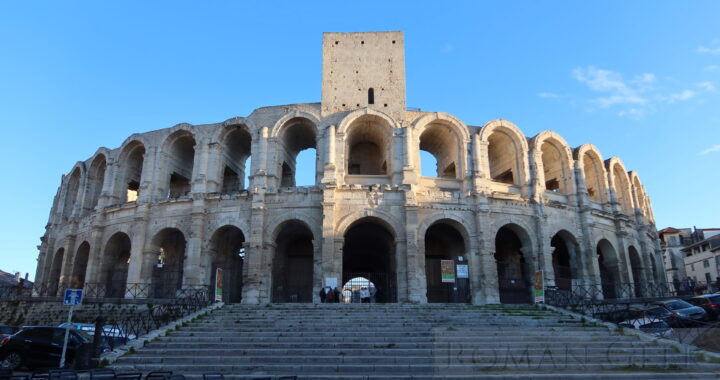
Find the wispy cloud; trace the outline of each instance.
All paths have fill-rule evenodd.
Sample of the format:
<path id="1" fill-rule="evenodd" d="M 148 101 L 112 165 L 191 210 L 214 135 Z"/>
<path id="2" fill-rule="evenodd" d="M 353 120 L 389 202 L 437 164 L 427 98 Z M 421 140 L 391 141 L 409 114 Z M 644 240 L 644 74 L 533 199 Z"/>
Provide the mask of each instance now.
<path id="1" fill-rule="evenodd" d="M 720 144 L 717 144 L 702 151 L 697 154 L 701 155 L 705 155 L 713 152 L 717 152 L 720 151 Z"/>
<path id="2" fill-rule="evenodd" d="M 659 99 L 671 104 L 676 102 L 689 100 L 689 99 L 693 98 L 696 94 L 694 91 L 690 90 L 684 90 L 680 92 L 666 96 L 668 97 L 659 96 Z"/>
<path id="3" fill-rule="evenodd" d="M 652 90 L 652 85 L 656 80 L 656 76 L 651 73 L 644 73 L 627 80 L 619 73 L 614 71 L 596 68 L 595 66 L 589 66 L 585 68 L 575 68 L 572 72 L 574 79 L 584 84 L 592 91 L 603 94 L 603 95 L 592 98 L 588 101 L 593 105 L 599 108 L 620 107 L 618 114 L 621 116 L 629 115 L 635 117 L 642 117 L 645 111 L 644 108 L 650 101 L 646 95 L 648 91 Z"/>
<path id="4" fill-rule="evenodd" d="M 555 99 L 560 97 L 560 95 L 554 93 L 546 92 L 542 92 L 538 94 L 538 97 L 548 99 Z"/>
<path id="5" fill-rule="evenodd" d="M 696 87 L 697 86 L 702 89 L 709 92 L 714 92 L 716 89 L 715 85 L 711 82 L 709 81 L 706 81 L 702 82 L 696 83 Z"/>
<path id="6" fill-rule="evenodd" d="M 696 51 L 701 54 L 703 54 L 720 55 L 720 47 L 714 48 L 709 48 L 705 46 L 699 46 Z"/>
<path id="7" fill-rule="evenodd" d="M 709 65 L 704 68 L 705 71 L 711 72 L 715 72 L 719 70 L 720 70 L 720 66 L 718 65 Z"/>

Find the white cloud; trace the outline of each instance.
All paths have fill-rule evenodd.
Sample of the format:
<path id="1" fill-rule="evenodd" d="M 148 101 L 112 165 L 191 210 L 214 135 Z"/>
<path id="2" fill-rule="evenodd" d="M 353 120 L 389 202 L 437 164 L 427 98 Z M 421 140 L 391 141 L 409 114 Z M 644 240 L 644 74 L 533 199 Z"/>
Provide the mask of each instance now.
<path id="1" fill-rule="evenodd" d="M 714 48 L 709 48 L 704 46 L 700 46 L 697 48 L 697 52 L 701 54 L 707 54 L 716 55 L 720 55 L 720 47 Z"/>
<path id="2" fill-rule="evenodd" d="M 642 117 L 646 111 L 641 108 L 649 103 L 646 93 L 652 89 L 652 85 L 656 80 L 656 76 L 651 73 L 646 73 L 636 76 L 631 80 L 625 80 L 621 74 L 610 70 L 599 69 L 593 66 L 589 66 L 586 68 L 577 68 L 573 70 L 573 77 L 580 82 L 586 85 L 592 91 L 605 94 L 588 100 L 590 103 L 600 108 L 607 108 L 615 106 L 623 108 L 617 114 L 623 116 L 627 115 L 637 117 Z"/>
<path id="3" fill-rule="evenodd" d="M 661 100 L 662 99 L 668 103 L 674 103 L 680 101 L 685 101 L 690 99 L 694 97 L 695 96 L 695 92 L 687 89 L 679 93 L 671 94 L 670 96 L 666 97 L 661 97 Z"/>
<path id="4" fill-rule="evenodd" d="M 711 82 L 709 81 L 706 81 L 702 82 L 696 83 L 696 87 L 697 86 L 706 91 L 710 92 L 714 92 L 716 89 L 715 85 Z"/>
<path id="5" fill-rule="evenodd" d="M 704 68 L 704 70 L 710 72 L 714 72 L 720 70 L 720 66 L 718 65 L 709 65 Z"/>
<path id="6" fill-rule="evenodd" d="M 546 92 L 542 92 L 538 94 L 538 97 L 543 98 L 559 98 L 560 96 L 560 95 L 553 93 Z"/>
<path id="7" fill-rule="evenodd" d="M 717 152 L 720 151 L 720 144 L 717 144 L 702 151 L 697 154 L 701 155 L 705 155 L 713 152 Z"/>

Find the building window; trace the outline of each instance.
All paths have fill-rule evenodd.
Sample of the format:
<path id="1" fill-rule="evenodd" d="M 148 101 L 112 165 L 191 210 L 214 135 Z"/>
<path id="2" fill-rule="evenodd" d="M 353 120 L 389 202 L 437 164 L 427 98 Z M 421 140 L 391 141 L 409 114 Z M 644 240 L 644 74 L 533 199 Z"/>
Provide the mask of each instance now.
<path id="1" fill-rule="evenodd" d="M 709 262 L 710 261 L 706 259 L 706 260 L 703 261 L 703 266 L 704 268 L 708 268 L 710 266 Z"/>
<path id="2" fill-rule="evenodd" d="M 690 266 L 691 271 L 692 271 L 696 270 L 694 268 L 694 263 L 691 263 Z"/>
<path id="3" fill-rule="evenodd" d="M 707 283 L 711 283 L 711 277 L 710 273 L 705 273 L 705 278 Z"/>
<path id="4" fill-rule="evenodd" d="M 372 88 L 368 89 L 368 104 L 374 104 L 374 90 L 375 89 Z"/>

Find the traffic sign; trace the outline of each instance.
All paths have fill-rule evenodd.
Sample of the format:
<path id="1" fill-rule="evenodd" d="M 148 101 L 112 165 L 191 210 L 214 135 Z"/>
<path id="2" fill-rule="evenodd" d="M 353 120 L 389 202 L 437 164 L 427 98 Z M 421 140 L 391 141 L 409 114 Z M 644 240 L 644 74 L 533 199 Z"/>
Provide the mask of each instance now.
<path id="1" fill-rule="evenodd" d="M 64 298 L 64 302 L 63 300 L 64 305 L 80 305 L 82 302 L 83 294 L 83 290 L 81 289 L 67 289 L 66 288 Z"/>

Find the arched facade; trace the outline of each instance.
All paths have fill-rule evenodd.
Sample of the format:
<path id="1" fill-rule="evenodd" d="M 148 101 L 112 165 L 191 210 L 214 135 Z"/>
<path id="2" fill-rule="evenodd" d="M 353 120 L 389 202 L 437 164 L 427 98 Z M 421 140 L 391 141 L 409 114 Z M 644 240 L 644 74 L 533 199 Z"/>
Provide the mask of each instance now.
<path id="1" fill-rule="evenodd" d="M 145 289 L 144 296 L 174 297 L 189 289 L 205 288 L 211 295 L 216 287 L 218 269 L 222 269 L 223 299 L 228 302 L 320 302 L 319 291 L 327 284 L 345 285 L 355 275 L 373 283 L 375 302 L 529 302 L 529 287 L 537 271 L 544 271 L 546 284 L 566 290 L 586 286 L 606 287 L 607 297 L 621 295 L 617 287 L 639 277 L 643 282 L 654 281 L 646 272 L 664 272 L 650 234 L 637 237 L 639 231 L 653 231 L 652 206 L 637 173 L 628 173 L 617 158 L 604 162 L 598 150 L 589 143 L 571 150 L 560 135 L 546 130 L 529 140 L 517 126 L 506 120 L 494 120 L 481 127 L 468 125 L 445 113 L 409 111 L 402 117 L 368 108 L 323 115 L 317 103 L 259 108 L 249 116 L 198 126 L 185 124 L 131 136 L 117 149 L 102 149 L 87 160 L 73 166 L 60 185 L 41 250 L 37 278 L 54 294 L 70 284 L 93 286 L 113 298 L 136 296 L 131 289 Z M 304 149 L 315 149 L 315 186 L 297 186 L 293 181 L 296 156 Z M 452 261 L 458 281 L 466 281 L 467 294 L 455 294 L 437 278 L 441 260 Z M 440 169 L 434 179 L 420 176 L 419 150 L 427 150 L 437 157 Z M 636 250 L 642 275 L 632 276 L 630 245 Z M 85 241 L 90 245 L 88 260 L 84 260 Z"/>

